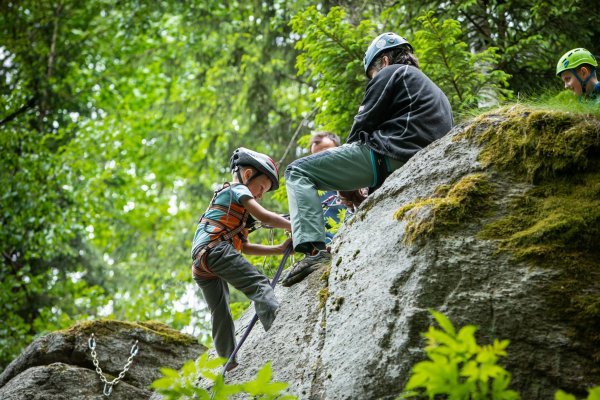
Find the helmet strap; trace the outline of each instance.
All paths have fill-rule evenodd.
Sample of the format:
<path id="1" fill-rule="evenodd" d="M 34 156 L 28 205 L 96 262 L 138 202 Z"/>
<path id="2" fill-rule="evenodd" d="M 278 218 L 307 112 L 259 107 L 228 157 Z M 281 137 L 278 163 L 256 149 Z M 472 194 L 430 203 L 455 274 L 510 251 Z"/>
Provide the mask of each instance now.
<path id="1" fill-rule="evenodd" d="M 263 173 L 256 171 L 258 172 L 256 172 L 252 175 L 250 177 L 246 182 L 245 185 L 247 185 L 254 179 L 261 175 L 263 175 Z"/>
<path id="2" fill-rule="evenodd" d="M 596 72 L 595 68 L 590 71 L 590 73 L 586 79 L 584 80 L 580 77 L 576 71 L 576 69 L 571 69 L 571 70 L 573 74 L 577 79 L 580 83 L 582 88 L 582 94 L 585 95 L 586 93 L 586 87 L 591 78 L 595 76 L 595 72 Z"/>
<path id="3" fill-rule="evenodd" d="M 236 176 L 239 182 L 245 185 L 247 183 L 244 183 L 243 179 L 240 172 L 240 167 L 238 166 L 236 166 L 235 169 Z"/>
<path id="4" fill-rule="evenodd" d="M 254 172 L 248 179 L 245 183 L 243 180 L 243 178 L 240 172 L 241 168 L 238 166 L 237 165 L 235 171 L 238 181 L 241 183 L 246 186 L 254 179 L 259 176 L 264 174 L 258 171 Z"/>

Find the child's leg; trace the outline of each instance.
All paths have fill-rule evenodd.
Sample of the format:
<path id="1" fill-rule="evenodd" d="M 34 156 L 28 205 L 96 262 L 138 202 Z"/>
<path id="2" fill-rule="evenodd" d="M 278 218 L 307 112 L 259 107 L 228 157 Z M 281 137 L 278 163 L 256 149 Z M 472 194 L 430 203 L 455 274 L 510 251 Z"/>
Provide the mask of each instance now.
<path id="1" fill-rule="evenodd" d="M 217 354 L 221 357 L 227 358 L 233 353 L 235 346 L 235 328 L 229 307 L 229 290 L 226 282 L 222 279 L 214 279 L 210 280 L 196 280 L 196 282 L 201 289 L 208 307 L 211 312 L 212 332 L 212 336 Z"/>
<path id="2" fill-rule="evenodd" d="M 207 263 L 211 271 L 226 281 L 246 295 L 250 299 L 254 302 L 256 312 L 265 330 L 269 330 L 274 320 L 279 307 L 279 303 L 276 298 L 267 278 L 229 244 L 224 242 L 211 250 L 207 258 Z"/>

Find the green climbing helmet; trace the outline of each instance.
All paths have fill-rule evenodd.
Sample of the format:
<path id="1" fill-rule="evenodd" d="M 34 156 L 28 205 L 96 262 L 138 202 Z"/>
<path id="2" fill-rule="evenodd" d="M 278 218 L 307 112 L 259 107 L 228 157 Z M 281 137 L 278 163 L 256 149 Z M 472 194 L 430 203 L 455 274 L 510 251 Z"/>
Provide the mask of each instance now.
<path id="1" fill-rule="evenodd" d="M 559 76 L 563 72 L 567 70 L 571 70 L 576 68 L 584 64 L 588 64 L 594 67 L 598 66 L 595 56 L 590 52 L 583 48 L 578 48 L 571 50 L 563 55 L 558 62 L 556 69 L 556 75 Z"/>
<path id="2" fill-rule="evenodd" d="M 404 45 L 407 45 L 411 52 L 414 51 L 412 47 L 408 41 L 404 38 L 392 32 L 388 32 L 382 34 L 378 36 L 372 41 L 367 50 L 364 57 L 364 63 L 365 75 L 367 73 L 371 64 L 376 57 L 384 51 Z"/>

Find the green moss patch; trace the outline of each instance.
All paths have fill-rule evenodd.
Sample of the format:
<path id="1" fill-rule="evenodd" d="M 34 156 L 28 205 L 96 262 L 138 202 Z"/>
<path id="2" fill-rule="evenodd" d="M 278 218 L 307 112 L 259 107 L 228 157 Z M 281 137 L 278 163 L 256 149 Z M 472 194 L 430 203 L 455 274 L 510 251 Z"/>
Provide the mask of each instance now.
<path id="1" fill-rule="evenodd" d="M 600 119 L 585 115 L 546 110 L 538 110 L 517 106 L 501 109 L 493 113 L 484 114 L 475 120 L 467 130 L 458 137 L 473 138 L 479 144 L 484 144 L 479 160 L 485 165 L 492 165 L 503 170 L 515 171 L 519 176 L 525 176 L 529 182 L 537 183 L 561 174 L 585 171 L 598 163 L 597 153 L 600 139 Z"/>
<path id="2" fill-rule="evenodd" d="M 394 214 L 394 218 L 398 220 L 406 219 L 407 223 L 403 243 L 408 244 L 413 243 L 417 238 L 431 235 L 435 232 L 442 232 L 458 226 L 463 222 L 476 215 L 480 215 L 489 208 L 494 190 L 485 173 L 479 173 L 463 177 L 453 185 L 443 185 L 438 187 L 431 198 L 418 199 L 399 208 Z M 417 210 L 430 208 L 430 216 L 424 219 Z"/>
<path id="3" fill-rule="evenodd" d="M 339 311 L 344 302 L 344 297 L 336 297 L 333 302 L 332 305 L 332 309 L 335 311 Z"/>
<path id="4" fill-rule="evenodd" d="M 595 365 L 589 368 L 590 379 L 598 378 L 600 357 L 600 210 L 600 119 L 596 113 L 576 113 L 515 105 L 484 114 L 475 119 L 463 133 L 455 136 L 454 141 L 469 140 L 482 147 L 479 160 L 487 171 L 499 171 L 515 180 L 530 184 L 532 188 L 514 199 L 506 212 L 481 229 L 480 237 L 499 241 L 499 251 L 509 251 L 517 260 L 529 262 L 540 267 L 552 269 L 556 274 L 544 290 L 547 309 L 552 310 L 556 319 L 564 321 L 571 327 L 571 333 L 582 354 L 591 354 Z M 484 173 L 467 176 L 451 186 L 440 186 L 432 196 L 403 206 L 394 214 L 395 219 L 408 219 L 404 241 L 411 244 L 420 236 L 442 231 L 464 222 L 489 208 L 489 217 L 500 210 L 494 206 L 493 187 Z M 430 214 L 409 211 L 426 207 L 430 208 Z"/>
<path id="5" fill-rule="evenodd" d="M 325 282 L 327 286 L 331 270 L 331 266 L 330 265 L 326 267 L 326 268 L 320 277 L 320 280 Z"/>
<path id="6" fill-rule="evenodd" d="M 72 334 L 77 333 L 82 333 L 86 335 L 93 333 L 97 337 L 107 336 L 119 331 L 138 330 L 148 330 L 163 338 L 168 342 L 188 346 L 197 343 L 197 340 L 193 337 L 175 330 L 160 322 L 155 321 L 133 322 L 101 319 L 90 321 L 82 321 L 61 332 Z"/>
<path id="7" fill-rule="evenodd" d="M 329 296 L 329 289 L 326 287 L 320 290 L 318 294 L 319 296 L 319 308 L 322 309 L 325 307 L 327 300 Z"/>
<path id="8" fill-rule="evenodd" d="M 572 333 L 589 346 L 595 361 L 600 361 L 600 289 L 600 173 L 575 174 L 570 177 L 564 177 L 541 183 L 513 202 L 509 215 L 499 219 L 484 227 L 479 236 L 489 239 L 498 239 L 500 250 L 509 251 L 519 260 L 529 261 L 539 266 L 556 270 L 557 275 L 546 289 L 546 296 L 552 310 L 556 310 L 556 318 L 567 319 L 574 329 Z"/>
<path id="9" fill-rule="evenodd" d="M 481 116 L 462 136 L 484 146 L 479 158 L 483 164 L 500 170 L 512 172 L 515 177 L 532 184 L 532 189 L 513 201 L 508 214 L 485 226 L 479 235 L 484 238 L 498 240 L 500 251 L 508 251 L 519 260 L 531 262 L 538 266 L 555 270 L 557 275 L 545 289 L 546 298 L 550 309 L 555 311 L 557 319 L 566 320 L 583 351 L 591 355 L 596 362 L 600 360 L 600 244 L 600 120 L 596 116 L 549 110 L 527 109 L 519 105 Z M 591 373 L 596 374 L 600 372 L 597 367 Z"/>

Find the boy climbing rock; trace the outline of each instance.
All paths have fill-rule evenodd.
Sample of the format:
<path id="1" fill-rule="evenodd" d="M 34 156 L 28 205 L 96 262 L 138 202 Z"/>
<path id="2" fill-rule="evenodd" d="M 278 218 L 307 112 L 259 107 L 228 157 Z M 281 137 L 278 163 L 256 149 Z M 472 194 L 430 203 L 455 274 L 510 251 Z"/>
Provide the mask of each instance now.
<path id="1" fill-rule="evenodd" d="M 277 189 L 279 185 L 278 169 L 273 160 L 264 154 L 241 147 L 234 152 L 230 160 L 230 166 L 233 176 L 232 183 L 226 182 L 216 191 L 210 204 L 200 220 L 193 239 L 192 252 L 193 263 L 192 268 L 193 278 L 201 289 L 211 314 L 213 339 L 217 353 L 220 357 L 229 358 L 235 347 L 235 327 L 229 307 L 229 294 L 228 283 L 243 293 L 254 302 L 256 313 L 265 330 L 269 330 L 276 316 L 279 305 L 267 278 L 242 256 L 241 252 L 252 255 L 268 255 L 283 254 L 291 239 L 275 246 L 270 246 L 248 243 L 246 223 L 250 215 L 254 218 L 272 227 L 291 230 L 290 221 L 262 207 L 258 202 L 266 192 Z M 236 367 L 238 363 L 233 359 L 228 369 Z"/>

